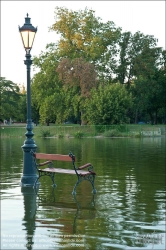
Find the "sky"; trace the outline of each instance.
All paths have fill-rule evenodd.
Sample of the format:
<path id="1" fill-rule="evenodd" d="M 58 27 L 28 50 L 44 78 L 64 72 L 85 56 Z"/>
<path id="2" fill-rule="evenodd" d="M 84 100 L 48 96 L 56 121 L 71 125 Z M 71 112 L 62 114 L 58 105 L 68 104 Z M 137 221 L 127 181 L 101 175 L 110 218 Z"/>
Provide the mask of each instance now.
<path id="1" fill-rule="evenodd" d="M 23 26 L 27 12 L 31 19 L 31 23 L 34 27 L 38 27 L 38 31 L 37 31 L 31 52 L 32 57 L 40 55 L 41 51 L 45 51 L 46 45 L 49 43 L 57 41 L 58 37 L 55 32 L 49 32 L 49 27 L 55 22 L 54 13 L 55 7 L 66 7 L 67 9 L 76 11 L 85 9 L 86 7 L 95 11 L 95 16 L 101 18 L 103 22 L 112 21 L 115 23 L 116 27 L 121 27 L 123 32 L 125 31 L 129 31 L 134 34 L 135 32 L 140 31 L 146 35 L 152 35 L 158 39 L 158 46 L 166 49 L 165 32 L 165 21 L 166 4 L 165 0 L 143 1 L 91 1 L 19 1 L 13 1 L 1 0 L 1 68 L 0 66 L 1 76 L 18 84 L 24 84 L 26 88 L 26 65 L 24 65 L 25 53 L 19 32 L 18 26 Z M 31 78 L 34 74 L 33 66 L 31 69 Z"/>

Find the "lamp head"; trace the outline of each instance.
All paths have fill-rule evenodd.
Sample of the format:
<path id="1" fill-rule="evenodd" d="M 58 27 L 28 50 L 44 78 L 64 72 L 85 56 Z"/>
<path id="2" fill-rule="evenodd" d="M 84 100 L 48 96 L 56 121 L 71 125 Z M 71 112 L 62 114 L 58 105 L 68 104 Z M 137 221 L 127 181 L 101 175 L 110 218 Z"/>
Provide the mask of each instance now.
<path id="1" fill-rule="evenodd" d="M 31 23 L 30 22 L 30 17 L 29 19 L 28 14 L 27 12 L 27 17 L 25 17 L 25 23 L 21 28 L 19 25 L 19 31 L 22 39 L 23 45 L 27 53 L 30 52 L 30 51 L 32 48 L 36 32 L 37 32 L 37 28 L 33 27 Z"/>

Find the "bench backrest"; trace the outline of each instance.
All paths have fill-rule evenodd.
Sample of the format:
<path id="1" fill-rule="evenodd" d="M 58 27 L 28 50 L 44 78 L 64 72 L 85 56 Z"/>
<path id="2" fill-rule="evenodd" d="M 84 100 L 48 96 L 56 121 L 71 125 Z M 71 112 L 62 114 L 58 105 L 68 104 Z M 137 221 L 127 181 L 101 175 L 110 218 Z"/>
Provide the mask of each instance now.
<path id="1" fill-rule="evenodd" d="M 51 160 L 64 161 L 68 161 L 72 162 L 72 158 L 68 155 L 54 154 L 50 154 L 38 153 L 34 153 L 34 157 L 37 159 Z M 75 160 L 75 155 L 74 157 L 74 162 Z"/>

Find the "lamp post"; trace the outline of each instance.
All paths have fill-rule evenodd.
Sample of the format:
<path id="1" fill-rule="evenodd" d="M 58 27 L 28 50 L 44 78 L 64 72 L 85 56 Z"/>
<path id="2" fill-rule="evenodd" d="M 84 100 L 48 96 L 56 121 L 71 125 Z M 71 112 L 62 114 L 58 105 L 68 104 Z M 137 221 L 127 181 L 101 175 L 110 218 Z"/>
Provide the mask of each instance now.
<path id="1" fill-rule="evenodd" d="M 37 28 L 34 28 L 30 22 L 30 19 L 27 13 L 27 17 L 25 19 L 25 24 L 21 27 L 19 27 L 19 30 L 26 53 L 24 63 L 26 65 L 27 71 L 27 117 L 26 134 L 25 132 L 26 139 L 23 146 L 22 145 L 24 159 L 23 162 L 23 174 L 21 178 L 21 185 L 24 186 L 32 186 L 38 176 L 37 177 L 35 166 L 34 168 L 32 157 L 30 152 L 31 150 L 35 151 L 37 147 L 33 138 L 34 133 L 33 132 L 33 126 L 31 116 L 31 99 L 30 78 L 30 70 L 32 62 L 30 52 L 31 51 L 36 32 L 37 32 Z"/>

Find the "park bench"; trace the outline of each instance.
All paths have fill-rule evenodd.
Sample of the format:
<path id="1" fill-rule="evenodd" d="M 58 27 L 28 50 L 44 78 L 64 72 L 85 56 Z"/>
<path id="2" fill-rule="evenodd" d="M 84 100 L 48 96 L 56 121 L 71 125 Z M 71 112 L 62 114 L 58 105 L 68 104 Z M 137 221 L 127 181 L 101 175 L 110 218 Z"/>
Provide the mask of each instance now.
<path id="1" fill-rule="evenodd" d="M 54 181 L 54 177 L 56 173 L 67 174 L 72 174 L 77 176 L 77 181 L 73 189 L 72 195 L 76 194 L 76 188 L 81 181 L 86 180 L 90 182 L 92 186 L 94 195 L 96 192 L 96 188 L 95 190 L 94 182 L 96 174 L 93 170 L 93 167 L 91 163 L 87 163 L 77 168 L 75 164 L 76 157 L 70 152 L 69 155 L 53 154 L 38 153 L 31 151 L 32 157 L 33 157 L 34 165 L 36 168 L 38 172 L 38 177 L 34 184 L 34 188 L 41 176 L 50 176 L 52 180 L 53 184 L 53 187 L 57 187 Z M 72 163 L 72 169 L 58 168 L 54 168 L 53 165 L 53 161 L 67 161 Z M 48 165 L 48 167 L 43 169 L 42 169 L 38 167 L 46 166 L 44 165 Z M 47 160 L 41 163 L 36 160 Z M 86 168 L 88 170 L 82 170 Z"/>

